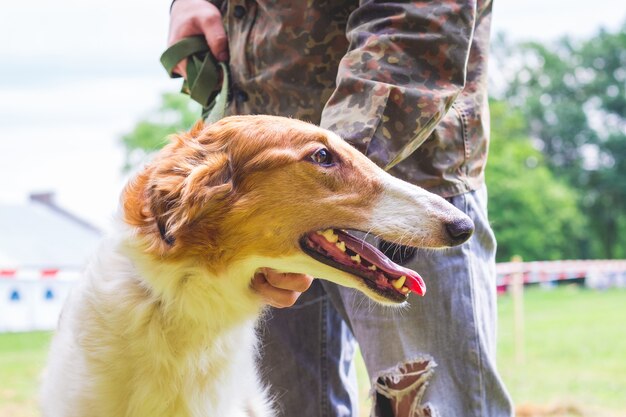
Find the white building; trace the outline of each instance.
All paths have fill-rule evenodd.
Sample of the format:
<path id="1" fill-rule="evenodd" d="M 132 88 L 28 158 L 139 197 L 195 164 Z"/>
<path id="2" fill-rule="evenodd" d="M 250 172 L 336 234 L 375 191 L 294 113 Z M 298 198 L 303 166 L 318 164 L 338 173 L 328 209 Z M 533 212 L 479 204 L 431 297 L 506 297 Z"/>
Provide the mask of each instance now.
<path id="1" fill-rule="evenodd" d="M 100 239 L 100 231 L 96 228 L 54 204 L 53 194 L 32 194 L 30 202 L 22 205 L 0 205 L 0 332 L 42 330 L 55 329 L 61 308 L 70 289 L 79 277 L 86 260 L 95 250 Z"/>

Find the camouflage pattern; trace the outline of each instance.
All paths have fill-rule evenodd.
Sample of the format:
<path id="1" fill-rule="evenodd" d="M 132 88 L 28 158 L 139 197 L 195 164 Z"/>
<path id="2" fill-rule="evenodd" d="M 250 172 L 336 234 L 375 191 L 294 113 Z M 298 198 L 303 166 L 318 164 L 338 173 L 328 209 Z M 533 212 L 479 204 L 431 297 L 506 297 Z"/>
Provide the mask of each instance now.
<path id="1" fill-rule="evenodd" d="M 491 0 L 452 0 L 401 2 L 338 0 L 227 0 L 219 2 L 229 39 L 233 97 L 227 114 L 274 114 L 306 120 L 330 129 L 357 147 L 375 162 L 397 176 L 444 196 L 451 196 L 481 187 L 487 155 L 489 118 L 486 90 L 491 7 Z"/>

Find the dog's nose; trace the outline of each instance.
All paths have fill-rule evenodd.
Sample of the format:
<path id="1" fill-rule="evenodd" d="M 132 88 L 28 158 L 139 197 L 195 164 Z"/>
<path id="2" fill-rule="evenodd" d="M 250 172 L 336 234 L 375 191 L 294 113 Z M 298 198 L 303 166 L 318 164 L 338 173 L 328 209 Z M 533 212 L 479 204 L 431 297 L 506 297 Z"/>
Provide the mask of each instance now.
<path id="1" fill-rule="evenodd" d="M 474 230 L 474 225 L 472 221 L 467 217 L 450 222 L 446 224 L 446 230 L 452 239 L 454 244 L 460 244 L 468 240 L 471 236 Z"/>

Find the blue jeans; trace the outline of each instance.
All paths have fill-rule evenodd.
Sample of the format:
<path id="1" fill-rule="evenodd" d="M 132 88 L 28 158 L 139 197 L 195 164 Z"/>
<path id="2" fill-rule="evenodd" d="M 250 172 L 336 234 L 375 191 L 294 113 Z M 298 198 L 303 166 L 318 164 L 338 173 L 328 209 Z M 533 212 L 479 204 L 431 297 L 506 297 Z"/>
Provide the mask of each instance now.
<path id="1" fill-rule="evenodd" d="M 303 294 L 295 306 L 284 310 L 273 309 L 261 325 L 262 345 L 262 377 L 268 381 L 280 416 L 303 417 L 358 416 L 354 359 L 355 346 L 358 341 L 372 384 L 373 405 L 372 416 L 508 417 L 513 415 L 511 401 L 497 372 L 495 363 L 496 341 L 495 240 L 486 216 L 486 190 L 482 189 L 450 198 L 450 202 L 470 216 L 475 224 L 475 232 L 469 241 L 460 246 L 439 251 L 421 250 L 406 265 L 420 273 L 427 283 L 427 294 L 423 298 L 411 294 L 407 309 L 394 309 L 377 305 L 358 292 L 324 281 L 315 281 L 310 290 Z"/>

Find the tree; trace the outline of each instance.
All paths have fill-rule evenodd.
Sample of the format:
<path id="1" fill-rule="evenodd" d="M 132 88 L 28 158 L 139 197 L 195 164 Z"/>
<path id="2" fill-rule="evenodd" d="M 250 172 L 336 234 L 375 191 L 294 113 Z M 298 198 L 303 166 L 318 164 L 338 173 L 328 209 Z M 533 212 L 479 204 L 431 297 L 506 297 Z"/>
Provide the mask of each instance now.
<path id="1" fill-rule="evenodd" d="M 121 140 L 126 150 L 125 164 L 124 169 L 128 170 L 140 164 L 147 157 L 164 146 L 167 142 L 167 137 L 173 133 L 189 129 L 200 117 L 200 107 L 185 95 L 178 93 L 165 93 L 162 97 L 162 103 L 158 110 L 147 118 L 138 122 L 131 132 L 123 136 Z"/>
<path id="2" fill-rule="evenodd" d="M 589 219 L 590 232 L 593 237 L 590 245 L 591 255 L 610 258 L 626 255 L 626 228 L 626 165 L 623 161 L 626 154 L 626 24 L 614 34 L 603 29 L 589 39 L 576 41 L 565 37 L 553 45 L 529 43 L 507 48 L 510 62 L 518 63 L 506 93 L 507 100 L 517 105 L 529 122 L 530 132 L 539 145 L 549 167 L 558 177 L 563 178 L 582 193 L 581 205 Z"/>
<path id="3" fill-rule="evenodd" d="M 497 261 L 509 261 L 513 255 L 520 255 L 525 260 L 547 260 L 576 258 L 580 256 L 585 220 L 578 207 L 579 195 L 563 181 L 557 180 L 548 167 L 541 153 L 533 147 L 523 115 L 520 110 L 514 111 L 504 102 L 491 101 L 492 119 L 490 152 L 486 172 L 486 180 L 489 192 L 489 216 L 498 242 Z"/>

